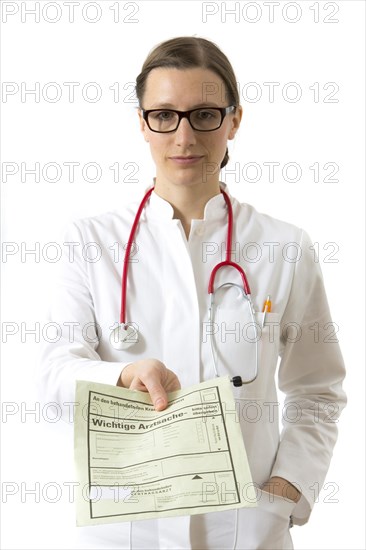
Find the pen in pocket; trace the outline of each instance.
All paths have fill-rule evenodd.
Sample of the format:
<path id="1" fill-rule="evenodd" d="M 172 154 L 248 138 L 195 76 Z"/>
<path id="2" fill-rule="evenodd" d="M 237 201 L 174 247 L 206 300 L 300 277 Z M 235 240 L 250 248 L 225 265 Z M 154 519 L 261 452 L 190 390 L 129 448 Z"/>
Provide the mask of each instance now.
<path id="1" fill-rule="evenodd" d="M 270 295 L 268 295 L 264 303 L 262 313 L 263 311 L 262 328 L 263 328 L 265 323 L 266 315 L 267 313 L 271 312 L 271 299 Z"/>

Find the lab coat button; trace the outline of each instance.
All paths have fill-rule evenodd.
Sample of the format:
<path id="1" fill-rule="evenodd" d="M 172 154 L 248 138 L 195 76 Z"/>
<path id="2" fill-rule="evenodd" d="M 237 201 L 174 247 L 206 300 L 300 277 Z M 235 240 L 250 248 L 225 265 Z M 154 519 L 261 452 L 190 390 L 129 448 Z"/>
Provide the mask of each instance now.
<path id="1" fill-rule="evenodd" d="M 204 227 L 202 226 L 198 228 L 197 228 L 195 232 L 197 234 L 195 235 L 202 236 L 204 233 Z"/>

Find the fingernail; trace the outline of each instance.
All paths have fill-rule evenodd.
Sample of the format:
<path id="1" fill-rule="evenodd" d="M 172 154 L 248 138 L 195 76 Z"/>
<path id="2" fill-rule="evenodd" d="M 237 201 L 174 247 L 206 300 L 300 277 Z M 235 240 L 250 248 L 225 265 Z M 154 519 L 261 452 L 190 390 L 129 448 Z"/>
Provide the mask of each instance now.
<path id="1" fill-rule="evenodd" d="M 155 402 L 155 408 L 157 409 L 159 408 L 164 407 L 165 404 L 164 399 L 160 398 Z"/>

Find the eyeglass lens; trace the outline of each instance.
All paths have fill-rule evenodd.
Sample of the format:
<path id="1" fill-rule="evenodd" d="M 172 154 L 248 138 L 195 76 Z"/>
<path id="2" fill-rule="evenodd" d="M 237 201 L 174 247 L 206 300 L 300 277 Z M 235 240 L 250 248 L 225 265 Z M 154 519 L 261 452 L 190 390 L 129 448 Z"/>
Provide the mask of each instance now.
<path id="1" fill-rule="evenodd" d="M 206 109 L 199 109 L 192 111 L 189 115 L 189 119 L 192 126 L 195 130 L 207 131 L 216 129 L 220 127 L 222 119 L 221 110 L 212 108 L 212 109 L 204 108 Z M 176 112 L 169 110 L 160 110 L 151 112 L 148 115 L 148 121 L 151 129 L 160 132 L 167 132 L 176 130 L 179 123 L 179 116 Z"/>

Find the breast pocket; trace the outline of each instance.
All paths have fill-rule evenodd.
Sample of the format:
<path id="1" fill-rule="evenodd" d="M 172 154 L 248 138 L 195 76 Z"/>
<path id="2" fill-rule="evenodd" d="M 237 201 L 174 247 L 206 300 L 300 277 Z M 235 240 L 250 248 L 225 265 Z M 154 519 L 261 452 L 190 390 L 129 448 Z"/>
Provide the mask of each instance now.
<path id="1" fill-rule="evenodd" d="M 238 398 L 252 397 L 263 398 L 268 390 L 268 384 L 274 383 L 274 376 L 278 358 L 280 327 L 280 316 L 276 313 L 267 313 L 263 325 L 263 313 L 255 313 L 254 320 L 247 303 L 243 302 L 236 308 L 218 307 L 215 314 L 213 333 L 213 352 L 215 356 L 219 375 L 240 376 L 244 384 L 240 387 L 234 387 L 234 396 Z"/>

